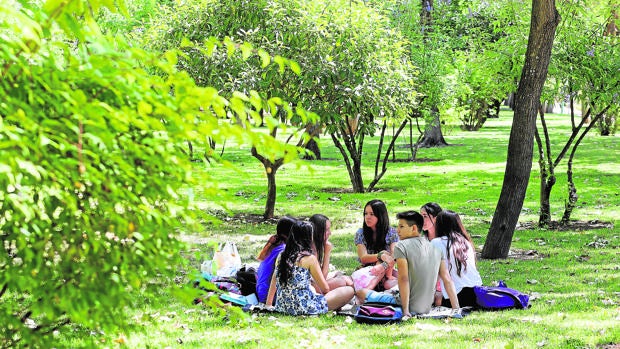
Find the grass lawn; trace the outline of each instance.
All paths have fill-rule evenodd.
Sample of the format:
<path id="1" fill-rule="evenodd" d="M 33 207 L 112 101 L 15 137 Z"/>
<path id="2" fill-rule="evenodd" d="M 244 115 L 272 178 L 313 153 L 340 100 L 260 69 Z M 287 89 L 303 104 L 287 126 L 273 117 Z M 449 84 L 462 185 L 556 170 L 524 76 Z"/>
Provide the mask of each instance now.
<path id="1" fill-rule="evenodd" d="M 513 236 L 512 256 L 505 260 L 478 260 L 478 267 L 485 285 L 501 279 L 510 286 L 531 295 L 531 309 L 495 312 L 475 311 L 461 320 L 410 320 L 404 323 L 387 326 L 361 325 L 344 316 L 293 317 L 274 314 L 240 314 L 237 307 L 226 315 L 200 305 L 192 305 L 189 299 L 171 297 L 169 291 L 189 282 L 208 250 L 207 241 L 237 241 L 244 262 L 252 262 L 269 235 L 275 231 L 274 222 L 258 222 L 254 217 L 263 214 L 267 181 L 261 164 L 251 157 L 247 148 L 227 144 L 223 157 L 234 166 L 196 163 L 196 176 L 212 176 L 221 180 L 221 194 L 227 209 L 211 204 L 209 191 L 193 187 L 196 203 L 207 216 L 215 215 L 222 219 L 220 223 L 204 223 L 202 230 L 182 234 L 188 249 L 180 252 L 179 275 L 175 280 L 155 279 L 148 287 L 160 288 L 162 297 L 155 299 L 136 299 L 136 307 L 127 310 L 135 327 L 122 333 L 97 333 L 78 328 L 59 334 L 62 345 L 81 347 L 92 341 L 103 347 L 164 348 L 447 348 L 620 348 L 620 136 L 602 137 L 593 132 L 584 139 L 577 153 L 574 165 L 574 177 L 579 196 L 578 206 L 573 213 L 572 219 L 602 226 L 597 229 L 542 230 L 535 227 L 538 217 L 539 177 L 536 157 L 518 229 Z M 417 162 L 394 161 L 374 193 L 354 194 L 342 159 L 328 138 L 323 137 L 323 160 L 285 165 L 277 174 L 278 193 L 276 215 L 308 216 L 322 212 L 332 220 L 332 241 L 336 247 L 331 264 L 350 274 L 357 264 L 353 238 L 355 230 L 362 225 L 363 204 L 377 197 L 386 202 L 393 224 L 398 211 L 417 209 L 426 202 L 435 201 L 461 215 L 478 248 L 483 245 L 501 191 L 512 112 L 503 111 L 500 119 L 490 119 L 480 132 L 464 132 L 454 128 L 444 131 L 449 147 L 420 149 Z M 566 196 L 566 162 L 556 170 L 558 180 L 552 193 L 552 220 L 561 219 Z M 553 140 L 565 140 L 570 131 L 567 116 L 550 115 L 548 122 Z M 371 181 L 373 152 L 377 145 L 376 139 L 367 139 L 365 183 Z M 409 152 L 399 140 L 396 159 L 406 159 Z M 553 148 L 556 155 L 564 143 L 555 143 Z"/>

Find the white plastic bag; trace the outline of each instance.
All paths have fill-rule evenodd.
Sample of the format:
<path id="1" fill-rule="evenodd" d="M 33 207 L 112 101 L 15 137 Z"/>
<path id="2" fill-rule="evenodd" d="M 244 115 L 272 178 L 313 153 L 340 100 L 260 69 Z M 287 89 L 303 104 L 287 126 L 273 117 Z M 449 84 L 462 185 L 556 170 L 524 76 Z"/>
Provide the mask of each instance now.
<path id="1" fill-rule="evenodd" d="M 242 263 L 236 244 L 228 241 L 219 250 L 214 253 L 213 263 L 215 264 L 216 274 L 217 276 L 226 277 L 235 276 L 237 271 L 242 267 Z"/>

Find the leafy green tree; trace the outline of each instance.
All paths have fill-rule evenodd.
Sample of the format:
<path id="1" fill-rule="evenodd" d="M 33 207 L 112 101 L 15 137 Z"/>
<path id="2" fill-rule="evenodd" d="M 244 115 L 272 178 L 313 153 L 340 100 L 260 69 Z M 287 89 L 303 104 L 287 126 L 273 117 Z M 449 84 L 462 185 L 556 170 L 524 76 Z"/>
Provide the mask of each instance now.
<path id="1" fill-rule="evenodd" d="M 573 160 L 581 141 L 595 125 L 600 125 L 606 117 L 617 113 L 618 97 L 620 93 L 620 81 L 618 75 L 606 73 L 620 69 L 618 57 L 618 47 L 613 38 L 604 35 L 610 12 L 608 8 L 574 3 L 561 3 L 559 10 L 568 14 L 559 26 L 553 54 L 550 64 L 549 75 L 550 79 L 546 87 L 546 100 L 560 100 L 568 103 L 571 131 L 558 153 L 554 155 L 552 151 L 554 142 L 561 144 L 562 140 L 550 139 L 543 110 L 539 111 L 541 135 L 536 133 L 541 177 L 539 226 L 545 227 L 551 223 L 550 199 L 552 190 L 556 182 L 555 168 L 567 157 L 567 175 L 568 181 L 566 206 L 561 220 L 561 224 L 567 224 L 578 199 L 577 190 L 573 180 Z M 579 99 L 586 102 L 582 106 L 581 114 L 576 113 L 575 104 Z"/>
<path id="2" fill-rule="evenodd" d="M 408 59 L 407 42 L 399 31 L 391 28 L 389 19 L 361 3 L 337 2 L 332 1 L 321 6 L 307 4 L 308 15 L 302 19 L 320 35 L 312 45 L 307 46 L 306 55 L 297 59 L 303 68 L 306 89 L 300 94 L 305 106 L 321 115 L 321 120 L 344 159 L 354 192 L 362 192 L 372 190 L 387 171 L 387 161 L 395 142 L 417 105 L 417 70 Z M 365 187 L 362 172 L 365 137 L 376 135 L 379 129 L 380 144 L 386 140 L 386 129 L 393 125 L 398 127 L 386 148 L 380 146 L 375 155 L 375 168 L 374 175 L 369 185 Z"/>
<path id="3" fill-rule="evenodd" d="M 482 258 L 507 258 L 513 234 L 520 214 L 529 180 L 532 164 L 534 136 L 536 129 L 536 118 L 540 105 L 540 98 L 547 74 L 555 32 L 560 16 L 556 8 L 554 0 L 532 0 L 531 23 L 524 66 L 516 95 L 515 109 L 509 142 L 506 169 L 502 189 L 485 244 L 482 253 Z"/>
<path id="4" fill-rule="evenodd" d="M 298 76 L 289 71 L 284 75 L 286 66 L 299 75 L 301 71 L 298 64 L 283 57 L 291 53 L 286 46 L 286 40 L 293 38 L 294 13 L 276 3 L 257 1 L 206 1 L 198 3 L 187 3 L 165 8 L 142 38 L 145 44 L 162 51 L 181 46 L 185 54 L 179 59 L 179 68 L 189 73 L 201 86 L 216 86 L 224 96 L 232 96 L 238 91 L 257 96 L 268 102 L 254 106 L 260 111 L 255 118 L 245 120 L 248 128 L 264 126 L 269 137 L 275 139 L 282 135 L 285 146 L 271 147 L 253 146 L 250 153 L 263 165 L 267 181 L 267 196 L 263 218 L 268 219 L 274 217 L 277 191 L 276 175 L 280 166 L 299 159 L 300 151 L 314 134 L 308 132 L 305 126 L 310 120 L 295 113 L 296 106 L 301 106 L 296 89 L 300 85 Z M 241 57 L 230 57 L 230 49 L 220 49 L 214 44 L 222 39 L 231 47 L 238 46 L 243 53 Z M 273 58 L 277 65 L 268 66 L 272 59 L 265 50 L 277 54 Z M 228 122 L 239 123 L 238 119 L 232 118 Z"/>
<path id="5" fill-rule="evenodd" d="M 265 98 L 281 98 L 320 115 L 320 125 L 305 124 L 285 118 L 267 125 L 270 132 L 277 132 L 276 128 L 291 125 L 299 128 L 296 144 L 302 145 L 324 128 L 330 135 L 345 160 L 354 191 L 362 193 L 365 189 L 361 172 L 364 137 L 375 134 L 378 128 L 401 122 L 408 114 L 416 100 L 414 75 L 416 71 L 408 62 L 402 37 L 388 26 L 389 22 L 373 10 L 361 4 L 344 1 L 333 2 L 290 0 L 271 1 L 250 0 L 242 2 L 243 11 L 238 10 L 240 5 L 237 1 L 206 2 L 201 5 L 192 4 L 180 11 L 164 15 L 160 23 L 153 28 L 158 30 L 156 36 L 147 36 L 146 41 L 175 46 L 183 35 L 198 43 L 210 36 L 222 37 L 230 36 L 277 54 L 278 60 L 285 61 L 284 56 L 297 63 L 295 70 L 300 76 L 284 76 L 277 70 L 259 72 L 246 62 L 219 59 L 203 54 L 195 45 L 179 65 L 200 83 L 217 85 L 222 91 L 256 89 L 266 92 Z M 283 155 L 268 158 L 258 150 L 253 150 L 253 155 L 265 165 L 267 176 L 275 176 L 275 169 L 282 164 Z M 272 214 L 275 195 L 275 178 L 269 181 L 265 218 Z M 385 172 L 385 167 L 377 168 L 373 186 Z"/>
<path id="6" fill-rule="evenodd" d="M 94 16 L 110 2 L 104 1 L 49 1 L 41 5 L 26 1 L 6 1 L 0 4 L 0 34 L 3 38 L 0 53 L 0 146 L 3 156 L 0 166 L 0 232 L 2 252 L 0 261 L 0 347 L 55 347 L 53 333 L 67 331 L 68 324 L 94 330 L 113 332 L 128 327 L 123 311 L 139 297 L 149 297 L 155 290 L 148 285 L 154 278 L 174 274 L 181 243 L 176 237 L 179 231 L 192 228 L 195 216 L 188 204 L 186 189 L 195 185 L 191 165 L 182 146 L 186 140 L 199 141 L 209 138 L 219 141 L 230 137 L 258 147 L 277 147 L 281 144 L 270 137 L 252 132 L 246 121 L 259 115 L 261 106 L 270 104 L 255 95 L 236 94 L 225 100 L 213 87 L 197 87 L 187 73 L 176 69 L 178 57 L 175 52 L 151 53 L 127 43 L 122 35 L 103 36 Z M 207 192 L 215 192 L 218 178 L 202 184 Z M 218 43 L 232 54 L 239 51 L 237 46 Z M 239 123 L 224 123 L 226 117 L 234 117 Z"/>
<path id="7" fill-rule="evenodd" d="M 447 110 L 451 99 L 448 93 L 449 76 L 453 71 L 452 59 L 451 54 L 452 50 L 449 44 L 449 38 L 445 37 L 441 29 L 436 25 L 436 5 L 433 0 L 405 1 L 368 1 L 373 6 L 380 9 L 389 16 L 394 26 L 403 32 L 409 43 L 409 54 L 411 62 L 420 70 L 416 78 L 419 101 L 410 116 L 423 119 L 425 124 L 423 134 L 415 147 L 431 147 L 448 145 L 441 130 L 442 120 L 441 110 Z M 443 2 L 439 1 L 441 7 Z"/>
<path id="8" fill-rule="evenodd" d="M 444 19 L 449 18 L 452 25 L 437 25 L 447 31 L 446 35 L 450 38 L 454 52 L 455 79 L 452 83 L 456 102 L 455 106 L 462 123 L 461 129 L 473 131 L 480 129 L 488 117 L 498 117 L 501 104 L 508 94 L 515 91 L 519 71 L 514 68 L 522 66 L 523 49 L 515 51 L 515 47 L 525 47 L 526 37 L 518 34 L 528 26 L 522 18 L 526 17 L 522 6 L 514 6 L 513 1 L 493 2 L 495 3 L 467 1 L 469 2 L 453 2 L 439 9 L 444 11 L 438 17 Z"/>

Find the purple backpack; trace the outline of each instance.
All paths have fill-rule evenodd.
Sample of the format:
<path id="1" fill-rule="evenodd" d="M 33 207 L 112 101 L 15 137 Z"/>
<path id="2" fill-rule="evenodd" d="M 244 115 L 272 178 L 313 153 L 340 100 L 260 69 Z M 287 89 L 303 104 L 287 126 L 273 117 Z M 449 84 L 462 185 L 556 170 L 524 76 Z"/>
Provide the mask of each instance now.
<path id="1" fill-rule="evenodd" d="M 507 287 L 505 283 L 500 279 L 498 287 L 490 286 L 474 286 L 474 290 L 476 297 L 477 304 L 484 309 L 493 309 L 493 310 L 514 308 L 523 309 L 529 307 L 529 295 L 523 293 L 517 290 Z"/>
<path id="2" fill-rule="evenodd" d="M 401 321 L 403 314 L 402 307 L 392 304 L 373 302 L 368 302 L 359 306 L 354 318 L 358 323 L 377 324 L 387 324 Z"/>

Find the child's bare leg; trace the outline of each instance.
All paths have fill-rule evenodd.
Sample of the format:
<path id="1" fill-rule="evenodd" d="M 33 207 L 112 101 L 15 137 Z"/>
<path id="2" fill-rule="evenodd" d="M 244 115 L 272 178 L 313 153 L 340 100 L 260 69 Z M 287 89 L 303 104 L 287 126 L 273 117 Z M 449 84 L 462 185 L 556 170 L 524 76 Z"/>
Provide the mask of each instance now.
<path id="1" fill-rule="evenodd" d="M 378 265 L 373 266 L 371 271 L 371 275 L 373 275 L 373 277 L 365 287 L 366 288 L 372 290 L 374 290 L 379 283 L 383 280 L 386 271 L 381 264 L 376 264 Z"/>
<path id="2" fill-rule="evenodd" d="M 344 275 L 340 275 L 335 277 L 334 277 L 327 280 L 327 282 L 331 290 L 342 287 L 347 286 L 353 286 L 353 281 L 351 277 Z"/>
<path id="3" fill-rule="evenodd" d="M 435 294 L 435 306 L 441 306 L 442 304 L 443 297 L 441 292 L 436 291 Z"/>
<path id="4" fill-rule="evenodd" d="M 355 294 L 354 287 L 339 287 L 339 288 L 329 291 L 325 296 L 329 310 L 333 310 L 338 309 L 345 305 L 352 299 Z"/>

